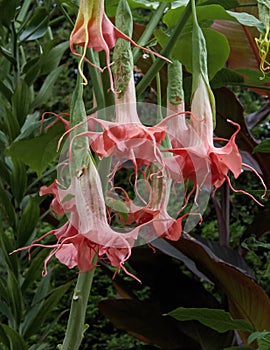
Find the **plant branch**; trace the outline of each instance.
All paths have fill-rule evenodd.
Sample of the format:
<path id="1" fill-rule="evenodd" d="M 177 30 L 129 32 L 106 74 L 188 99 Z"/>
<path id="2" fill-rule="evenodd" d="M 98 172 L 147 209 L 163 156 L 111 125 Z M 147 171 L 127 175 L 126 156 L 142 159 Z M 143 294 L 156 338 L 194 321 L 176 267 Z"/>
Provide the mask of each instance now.
<path id="1" fill-rule="evenodd" d="M 167 8 L 168 4 L 166 1 L 165 3 L 161 3 L 157 9 L 154 13 L 146 27 L 142 35 L 138 41 L 138 45 L 143 46 L 145 46 L 151 37 L 153 33 L 154 29 L 155 29 L 164 13 L 165 9 Z M 140 49 L 135 47 L 133 50 L 133 58 L 135 64 L 138 59 L 139 59 L 140 53 Z"/>
<path id="2" fill-rule="evenodd" d="M 169 39 L 160 53 L 162 56 L 169 57 L 170 54 L 175 45 L 177 40 L 191 14 L 191 0 L 186 7 L 178 23 L 174 29 Z M 137 96 L 140 96 L 156 75 L 158 71 L 160 71 L 166 62 L 166 61 L 161 58 L 157 57 L 156 61 L 153 64 L 147 72 L 143 78 L 137 86 L 136 90 L 137 92 Z"/>

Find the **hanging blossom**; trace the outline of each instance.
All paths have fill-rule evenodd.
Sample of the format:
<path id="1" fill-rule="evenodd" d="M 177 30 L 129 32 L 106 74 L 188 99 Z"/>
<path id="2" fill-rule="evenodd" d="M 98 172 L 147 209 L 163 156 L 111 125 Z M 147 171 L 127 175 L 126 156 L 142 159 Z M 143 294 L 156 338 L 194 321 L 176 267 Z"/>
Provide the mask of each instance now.
<path id="1" fill-rule="evenodd" d="M 106 68 L 108 69 L 112 91 L 114 91 L 114 85 L 112 73 L 110 68 L 111 64 L 110 59 L 110 49 L 114 48 L 117 40 L 121 38 L 128 41 L 133 45 L 149 53 L 153 53 L 157 56 L 169 61 L 168 59 L 158 54 L 135 43 L 131 38 L 115 27 L 106 15 L 104 8 L 104 0 L 80 0 L 80 7 L 75 25 L 70 37 L 70 47 L 73 54 L 80 57 L 79 71 L 84 81 L 85 86 L 88 82 L 82 71 L 82 64 L 83 60 L 102 71 L 104 70 L 86 58 L 86 54 L 87 48 L 91 48 L 97 52 L 104 51 L 106 56 Z M 74 45 L 78 45 L 83 47 L 83 53 L 81 54 L 75 51 Z"/>
<path id="2" fill-rule="evenodd" d="M 141 228 L 140 226 L 124 232 L 118 232 L 112 229 L 108 223 L 106 209 L 100 177 L 91 156 L 89 156 L 83 167 L 76 175 L 71 178 L 69 186 L 67 187 L 56 179 L 53 184 L 47 187 L 43 186 L 40 191 L 40 195 L 50 194 L 54 194 L 54 199 L 51 204 L 52 209 L 59 215 L 67 214 L 68 218 L 67 222 L 59 228 L 51 231 L 33 242 L 29 247 L 20 248 L 14 252 L 35 247 L 53 248 L 51 252 L 44 262 L 44 270 L 43 275 L 47 274 L 47 264 L 51 257 L 55 255 L 58 260 L 70 268 L 77 266 L 80 271 L 90 271 L 93 267 L 93 258 L 96 254 L 99 260 L 109 261 L 111 265 L 117 268 L 117 271 L 122 268 L 128 275 L 129 273 L 124 266 L 125 261 L 129 258 L 132 248 Z M 39 243 L 44 239 L 53 233 L 57 239 L 57 243 L 50 245 Z"/>
<path id="3" fill-rule="evenodd" d="M 183 165 L 183 174 L 184 178 L 189 178 L 197 185 L 197 192 L 203 185 L 213 187 L 213 195 L 216 191 L 226 180 L 233 192 L 240 192 L 249 196 L 257 203 L 260 204 L 251 194 L 243 190 L 238 190 L 234 189 L 230 182 L 229 173 L 231 171 L 236 179 L 242 172 L 244 167 L 253 171 L 261 181 L 265 190 L 267 190 L 263 180 L 256 170 L 247 164 L 243 163 L 238 147 L 235 141 L 236 137 L 240 130 L 240 125 L 230 120 L 226 120 L 231 124 L 235 126 L 236 130 L 228 141 L 220 138 L 213 138 L 214 127 L 213 124 L 213 113 L 210 93 L 209 88 L 205 82 L 201 74 L 198 80 L 198 86 L 194 92 L 191 104 L 191 112 L 188 127 L 189 142 L 184 141 L 183 146 L 170 149 L 173 154 L 182 156 Z M 222 147 L 216 147 L 214 141 L 228 142 Z"/>

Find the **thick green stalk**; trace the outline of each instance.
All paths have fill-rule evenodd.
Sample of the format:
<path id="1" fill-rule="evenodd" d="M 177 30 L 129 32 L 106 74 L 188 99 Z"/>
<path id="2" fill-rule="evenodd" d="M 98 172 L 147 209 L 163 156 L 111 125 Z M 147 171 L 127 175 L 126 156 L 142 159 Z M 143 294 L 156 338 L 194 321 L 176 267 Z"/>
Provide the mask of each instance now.
<path id="1" fill-rule="evenodd" d="M 64 340 L 60 350 L 77 350 L 82 342 L 83 336 L 85 329 L 85 315 L 90 292 L 94 275 L 95 268 L 91 272 L 80 272 L 78 277 L 77 282 L 72 299 L 71 308 L 68 323 Z M 93 265 L 96 261 L 96 256 L 93 260 Z"/>
<path id="2" fill-rule="evenodd" d="M 60 350 L 78 350 L 81 343 L 85 329 L 85 318 L 88 300 L 94 275 L 95 267 L 89 272 L 80 272 L 77 281 L 72 300 L 68 323 L 63 343 Z M 76 88 L 73 93 L 70 110 L 70 125 L 73 127 L 86 120 L 86 113 L 83 98 L 83 90 L 82 79 L 78 73 Z M 80 168 L 84 166 L 89 156 L 89 147 L 87 137 L 78 137 L 73 144 L 73 158 L 70 167 L 71 177 L 75 175 Z M 71 137 L 83 132 L 87 131 L 87 123 L 84 124 L 73 130 Z M 92 262 L 94 267 L 97 259 L 95 255 Z"/>
<path id="3" fill-rule="evenodd" d="M 182 31 L 185 25 L 191 14 L 191 0 L 186 7 L 177 25 L 174 29 L 169 39 L 164 47 L 161 51 L 160 53 L 162 56 L 169 57 L 170 54 L 175 44 L 178 37 Z M 166 61 L 158 57 L 154 63 L 146 73 L 145 75 L 138 85 L 136 89 L 137 93 L 137 96 L 140 96 L 144 91 L 149 84 L 156 75 L 157 72 L 160 71 L 163 66 L 166 62 Z"/>
<path id="4" fill-rule="evenodd" d="M 156 28 L 164 12 L 168 5 L 168 4 L 169 3 L 165 2 L 160 4 L 158 8 L 154 13 L 146 27 L 142 35 L 138 41 L 137 40 L 138 45 L 143 46 L 145 46 L 151 37 L 155 28 Z M 139 59 L 140 53 L 140 49 L 135 47 L 133 50 L 133 58 L 135 64 L 138 59 Z"/>

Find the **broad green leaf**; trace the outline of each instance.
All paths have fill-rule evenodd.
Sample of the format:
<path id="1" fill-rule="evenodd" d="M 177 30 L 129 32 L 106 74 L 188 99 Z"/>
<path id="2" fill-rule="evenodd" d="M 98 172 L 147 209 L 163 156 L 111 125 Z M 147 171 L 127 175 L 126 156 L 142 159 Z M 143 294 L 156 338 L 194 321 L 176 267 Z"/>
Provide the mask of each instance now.
<path id="1" fill-rule="evenodd" d="M 54 309 L 61 299 L 65 294 L 69 288 L 71 284 L 72 283 L 66 283 L 66 284 L 59 287 L 53 290 L 45 301 L 44 303 L 33 318 L 32 321 L 25 330 L 24 333 L 24 337 L 27 338 L 36 333 L 44 322 L 48 316 Z"/>
<path id="2" fill-rule="evenodd" d="M 156 9 L 159 5 L 160 2 L 173 2 L 173 0 L 166 1 L 166 0 L 155 1 L 151 0 L 128 0 L 128 2 L 131 8 L 139 8 L 152 9 Z"/>
<path id="3" fill-rule="evenodd" d="M 17 234 L 18 244 L 21 247 L 25 245 L 28 241 L 35 228 L 40 216 L 40 211 L 38 203 L 31 195 L 28 199 L 28 200 L 27 204 L 24 209 L 20 220 L 18 224 Z"/>
<path id="4" fill-rule="evenodd" d="M 217 73 L 213 78 L 210 83 L 212 88 L 219 88 L 227 85 L 234 84 L 239 84 L 239 85 L 244 82 L 244 80 L 242 76 L 233 70 L 226 68 L 222 68 L 222 69 L 217 72 Z"/>
<path id="5" fill-rule="evenodd" d="M 223 6 L 213 4 L 213 5 L 196 6 L 196 10 L 199 24 L 207 23 L 212 24 L 208 21 L 223 20 L 237 22 L 243 25 L 248 26 L 252 26 L 258 28 L 262 28 L 262 24 L 260 20 L 253 16 L 247 13 L 242 12 L 238 12 L 226 11 Z M 174 27 L 177 23 L 178 19 L 182 12 L 183 12 L 184 8 L 171 9 L 163 16 L 163 22 L 170 28 Z M 189 22 L 190 24 L 191 20 L 190 18 Z"/>
<path id="6" fill-rule="evenodd" d="M 61 123 L 57 123 L 47 131 L 47 133 L 35 138 L 28 140 L 23 140 L 15 142 L 12 144 L 7 152 L 13 157 L 18 158 L 32 169 L 37 172 L 38 176 L 39 176 L 57 156 L 57 147 L 58 141 L 60 137 L 64 131 L 64 127 Z"/>
<path id="7" fill-rule="evenodd" d="M 12 98 L 12 112 L 15 116 L 18 121 L 20 126 L 24 124 L 26 117 L 30 110 L 30 106 L 32 98 L 31 90 L 30 89 L 28 85 L 22 80 L 21 80 L 19 84 L 15 90 L 13 95 Z"/>
<path id="8" fill-rule="evenodd" d="M 262 140 L 261 143 L 254 148 L 253 152 L 257 152 L 270 153 L 270 139 L 265 139 L 267 140 Z"/>
<path id="9" fill-rule="evenodd" d="M 49 15 L 46 9 L 41 7 L 37 7 L 39 8 L 36 8 L 33 14 L 24 25 L 22 33 L 20 35 L 20 40 L 23 41 L 25 40 L 29 41 L 38 39 L 44 36 L 46 33 L 48 29 L 49 17 Z"/>
<path id="10" fill-rule="evenodd" d="M 202 29 L 206 41 L 207 51 L 207 65 L 209 77 L 209 80 L 211 80 L 219 70 L 223 68 L 225 64 L 228 57 L 230 48 L 225 37 L 221 34 L 211 29 Z M 172 53 L 172 58 L 180 61 L 186 68 L 190 72 L 192 72 L 192 32 L 182 34 L 176 43 Z M 160 45 L 164 46 L 169 36 L 160 30 L 156 30 L 154 34 Z"/>
<path id="11" fill-rule="evenodd" d="M 250 332 L 254 331 L 254 329 L 248 321 L 244 320 L 236 320 L 232 319 L 231 315 L 223 310 L 203 308 L 186 308 L 180 307 L 168 313 L 171 316 L 180 321 L 187 321 L 196 320 L 208 327 L 209 327 L 221 333 L 231 330 L 240 330 Z"/>
<path id="12" fill-rule="evenodd" d="M 2 24 L 6 26 L 7 27 L 9 27 L 11 21 L 15 16 L 16 8 L 19 2 L 18 0 L 10 0 L 8 1 L 4 0 L 0 0 L 0 24 Z"/>
<path id="13" fill-rule="evenodd" d="M 250 84 L 262 85 L 263 84 L 270 83 L 270 76 L 266 75 L 264 79 L 259 79 L 261 78 L 261 74 L 258 70 L 247 68 L 239 68 L 234 71 L 240 74 L 244 77 L 245 83 Z"/>
<path id="14" fill-rule="evenodd" d="M 46 78 L 39 92 L 33 102 L 31 106 L 34 109 L 41 105 L 41 104 L 45 104 L 51 96 L 53 91 L 53 87 L 58 78 L 59 75 L 63 69 L 63 66 L 61 66 L 51 71 L 51 72 Z"/>
<path id="15" fill-rule="evenodd" d="M 0 342 L 3 342 L 4 346 L 5 344 L 9 350 L 26 350 L 29 348 L 28 346 L 20 334 L 10 327 L 2 323 L 0 325 Z"/>
<path id="16" fill-rule="evenodd" d="M 239 6 L 239 2 L 236 0 L 200 0 L 199 2 L 198 0 L 198 5 L 206 5 L 217 4 L 225 8 L 226 9 L 231 9 L 235 8 Z"/>

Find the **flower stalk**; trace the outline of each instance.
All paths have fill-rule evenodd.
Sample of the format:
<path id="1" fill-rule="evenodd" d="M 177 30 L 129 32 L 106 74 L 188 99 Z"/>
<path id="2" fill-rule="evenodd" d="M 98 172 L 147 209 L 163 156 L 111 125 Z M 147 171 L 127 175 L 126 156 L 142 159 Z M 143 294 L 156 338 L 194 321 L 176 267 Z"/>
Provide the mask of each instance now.
<path id="1" fill-rule="evenodd" d="M 94 269 L 89 272 L 81 272 L 79 273 L 76 285 L 72 299 L 70 313 L 68 323 L 66 330 L 65 337 L 62 345 L 60 350 L 77 350 L 81 344 L 86 327 L 85 326 L 85 315 L 88 301 L 91 289 L 95 271 Z M 95 256 L 92 263 L 95 265 L 98 258 Z"/>

